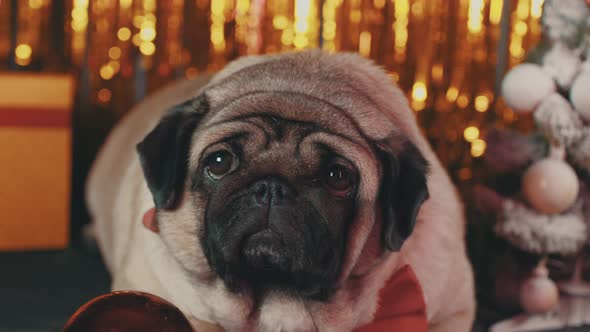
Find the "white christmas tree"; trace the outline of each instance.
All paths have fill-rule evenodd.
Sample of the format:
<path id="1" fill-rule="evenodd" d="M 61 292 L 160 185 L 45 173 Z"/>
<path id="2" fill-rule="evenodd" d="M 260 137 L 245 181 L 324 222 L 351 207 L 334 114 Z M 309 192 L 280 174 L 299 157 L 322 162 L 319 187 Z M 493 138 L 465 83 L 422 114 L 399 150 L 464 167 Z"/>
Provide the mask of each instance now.
<path id="1" fill-rule="evenodd" d="M 588 233 L 590 220 L 590 195 L 585 190 L 579 174 L 590 174 L 590 6 L 586 0 L 546 0 L 542 18 L 544 41 L 539 49 L 537 61 L 525 63 L 515 67 L 505 76 L 502 86 L 502 94 L 507 105 L 518 113 L 532 113 L 539 131 L 545 139 L 547 150 L 532 147 L 536 143 L 516 134 L 503 133 L 501 139 L 491 140 L 486 158 L 501 169 L 528 166 L 522 177 L 521 196 L 504 198 L 489 190 L 480 191 L 481 196 L 496 205 L 499 218 L 494 231 L 513 245 L 525 251 L 545 257 L 550 254 L 570 255 L 579 253 L 589 239 Z M 520 298 L 526 314 L 492 326 L 492 332 L 525 331 L 553 329 L 590 324 L 590 296 L 590 284 L 585 283 L 581 277 L 582 257 L 578 255 L 573 279 L 558 286 L 547 276 L 546 259 L 542 259 L 530 277 L 521 287 Z M 559 289 L 563 294 L 560 300 Z"/>

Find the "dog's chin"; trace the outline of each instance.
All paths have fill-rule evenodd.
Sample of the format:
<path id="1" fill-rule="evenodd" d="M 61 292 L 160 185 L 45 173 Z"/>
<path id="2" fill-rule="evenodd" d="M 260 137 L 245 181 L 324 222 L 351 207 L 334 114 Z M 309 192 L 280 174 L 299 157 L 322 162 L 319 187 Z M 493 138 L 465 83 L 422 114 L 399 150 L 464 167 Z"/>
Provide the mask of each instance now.
<path id="1" fill-rule="evenodd" d="M 285 240 L 276 231 L 266 229 L 248 236 L 240 249 L 240 258 L 239 263 L 235 264 L 221 276 L 229 290 L 236 293 L 249 293 L 258 298 L 271 291 L 318 300 L 324 300 L 331 294 L 333 286 L 331 280 L 323 280 L 302 269 L 298 269 L 292 254 L 285 251 Z"/>

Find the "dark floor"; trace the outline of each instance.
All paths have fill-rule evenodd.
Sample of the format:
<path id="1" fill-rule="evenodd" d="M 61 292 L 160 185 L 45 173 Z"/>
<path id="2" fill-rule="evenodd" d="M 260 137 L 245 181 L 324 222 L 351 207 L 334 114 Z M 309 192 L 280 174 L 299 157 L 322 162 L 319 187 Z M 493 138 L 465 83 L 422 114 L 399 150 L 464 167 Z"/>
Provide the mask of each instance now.
<path id="1" fill-rule="evenodd" d="M 80 306 L 88 300 L 109 290 L 110 283 L 109 276 L 98 256 L 84 253 L 80 251 L 66 250 L 67 251 L 48 252 L 0 253 L 0 332 L 24 332 L 59 331 L 69 317 Z"/>
<path id="2" fill-rule="evenodd" d="M 98 255 L 83 252 L 79 250 L 70 249 L 65 251 L 44 252 L 0 253 L 0 332 L 34 332 L 59 331 L 65 322 L 76 309 L 90 299 L 101 294 L 108 292 L 110 283 L 109 277 Z M 473 332 L 485 332 L 481 324 L 477 324 Z M 590 327 L 568 331 L 574 332 L 590 331 Z"/>

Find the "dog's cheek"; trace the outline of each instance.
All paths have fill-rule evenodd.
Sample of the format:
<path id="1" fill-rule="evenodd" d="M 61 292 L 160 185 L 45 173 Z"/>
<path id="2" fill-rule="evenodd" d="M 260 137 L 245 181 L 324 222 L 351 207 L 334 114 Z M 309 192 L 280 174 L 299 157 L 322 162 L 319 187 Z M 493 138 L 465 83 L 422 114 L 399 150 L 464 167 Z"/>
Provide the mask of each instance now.
<path id="1" fill-rule="evenodd" d="M 210 275 L 211 271 L 200 245 L 200 234 L 202 227 L 202 221 L 204 217 L 203 199 L 197 195 L 190 196 L 198 196 L 185 201 L 178 209 L 172 212 L 162 211 L 158 215 L 161 238 L 169 249 L 171 254 L 182 264 L 184 268 L 199 277 L 206 277 Z"/>

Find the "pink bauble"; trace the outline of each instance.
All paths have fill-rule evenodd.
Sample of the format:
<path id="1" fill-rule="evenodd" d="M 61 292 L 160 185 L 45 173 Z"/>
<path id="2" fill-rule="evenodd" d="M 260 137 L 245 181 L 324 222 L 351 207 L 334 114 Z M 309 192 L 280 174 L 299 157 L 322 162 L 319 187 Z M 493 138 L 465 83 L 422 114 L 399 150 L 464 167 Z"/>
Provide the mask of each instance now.
<path id="1" fill-rule="evenodd" d="M 552 280 L 545 276 L 533 276 L 524 283 L 520 291 L 520 301 L 523 308 L 528 314 L 539 314 L 548 312 L 554 308 L 558 304 L 559 296 L 558 288 Z"/>
<path id="2" fill-rule="evenodd" d="M 544 98 L 548 96 L 556 90 L 555 84 L 551 76 L 547 73 L 538 65 L 529 63 L 525 63 L 517 66 L 510 70 L 503 80 L 502 85 L 502 94 L 508 106 L 518 112 L 522 112 L 526 113 L 531 112 L 535 109 Z"/>
<path id="3" fill-rule="evenodd" d="M 547 158 L 534 163 L 525 173 L 522 182 L 522 191 L 530 205 L 543 213 L 550 214 L 560 213 L 571 207 L 574 203 L 578 195 L 579 189 L 579 182 L 576 174 L 572 167 L 563 161 L 556 159 Z"/>
<path id="4" fill-rule="evenodd" d="M 586 71 L 578 76 L 574 82 L 571 88 L 570 93 L 570 99 L 575 109 L 586 121 L 590 122 L 590 71 Z"/>

